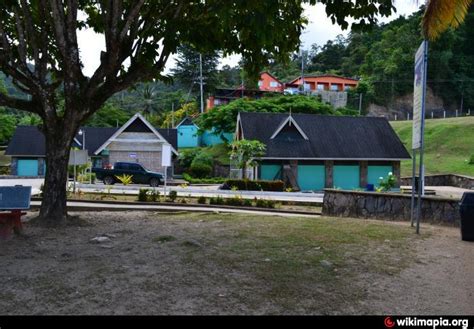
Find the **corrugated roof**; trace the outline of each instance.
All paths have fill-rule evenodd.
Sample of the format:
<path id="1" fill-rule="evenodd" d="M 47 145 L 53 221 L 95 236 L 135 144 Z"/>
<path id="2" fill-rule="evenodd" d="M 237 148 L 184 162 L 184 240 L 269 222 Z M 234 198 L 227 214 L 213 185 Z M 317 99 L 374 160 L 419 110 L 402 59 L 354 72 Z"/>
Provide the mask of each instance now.
<path id="1" fill-rule="evenodd" d="M 275 131 L 288 116 L 288 114 L 266 113 L 240 113 L 240 117 L 244 138 L 249 140 L 256 139 L 268 145 L 265 157 L 284 158 L 308 158 L 331 159 L 409 159 L 410 155 L 386 119 L 382 118 L 316 115 L 312 114 L 292 114 L 293 118 L 310 140 L 271 138 Z"/>

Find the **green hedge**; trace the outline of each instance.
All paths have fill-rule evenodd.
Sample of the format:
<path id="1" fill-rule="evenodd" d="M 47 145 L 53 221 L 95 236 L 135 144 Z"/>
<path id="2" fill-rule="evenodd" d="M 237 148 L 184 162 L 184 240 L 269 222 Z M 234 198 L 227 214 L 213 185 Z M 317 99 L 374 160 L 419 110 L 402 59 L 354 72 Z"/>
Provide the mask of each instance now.
<path id="1" fill-rule="evenodd" d="M 283 181 L 279 180 L 274 181 L 262 180 L 237 179 L 230 179 L 225 181 L 223 185 L 222 189 L 228 189 L 226 190 L 235 189 L 239 190 L 262 191 L 277 191 L 279 192 L 284 191 L 285 185 Z"/>
<path id="2" fill-rule="evenodd" d="M 195 178 L 186 173 L 183 174 L 183 179 L 192 184 L 221 184 L 223 183 L 228 179 L 224 177 L 202 178 Z"/>

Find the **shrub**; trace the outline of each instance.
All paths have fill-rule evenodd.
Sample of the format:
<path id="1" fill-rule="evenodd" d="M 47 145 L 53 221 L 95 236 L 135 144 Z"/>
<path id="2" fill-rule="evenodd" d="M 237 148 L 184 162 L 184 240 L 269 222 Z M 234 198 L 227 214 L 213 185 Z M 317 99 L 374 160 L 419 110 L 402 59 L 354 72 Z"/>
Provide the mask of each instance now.
<path id="1" fill-rule="evenodd" d="M 285 186 L 283 181 L 279 180 L 273 181 L 259 180 L 237 179 L 230 179 L 225 181 L 222 188 L 227 189 L 245 190 L 258 191 L 262 190 L 265 191 L 284 191 Z"/>
<path id="2" fill-rule="evenodd" d="M 155 202 L 159 201 L 160 197 L 160 192 L 157 190 L 150 190 L 149 193 L 149 201 L 154 202 Z"/>
<path id="3" fill-rule="evenodd" d="M 128 185 L 132 183 L 132 181 L 133 175 L 129 175 L 123 174 L 124 175 L 114 176 L 124 185 Z"/>
<path id="4" fill-rule="evenodd" d="M 243 205 L 247 207 L 252 207 L 252 201 L 249 199 L 244 199 L 243 201 Z"/>
<path id="5" fill-rule="evenodd" d="M 148 200 L 148 194 L 149 190 L 147 189 L 139 189 L 138 197 L 138 201 L 143 202 L 147 202 Z"/>
<path id="6" fill-rule="evenodd" d="M 195 164 L 204 164 L 212 167 L 213 163 L 213 159 L 211 155 L 203 152 L 201 152 L 197 154 L 192 161 L 191 166 L 191 167 Z"/>
<path id="7" fill-rule="evenodd" d="M 178 194 L 176 193 L 178 192 L 173 190 L 169 192 L 169 196 L 168 196 L 171 202 L 175 202 L 175 199 L 176 201 Z"/>
<path id="8" fill-rule="evenodd" d="M 189 170 L 189 173 L 194 177 L 201 178 L 208 177 L 212 172 L 212 166 L 202 163 L 194 163 L 194 161 Z"/>
<path id="9" fill-rule="evenodd" d="M 242 198 L 238 196 L 235 196 L 231 198 L 226 198 L 225 200 L 225 204 L 231 206 L 241 206 L 243 205 L 243 201 Z"/>
<path id="10" fill-rule="evenodd" d="M 190 174 L 184 173 L 183 175 L 183 179 L 192 184 L 221 184 L 223 183 L 228 179 L 224 177 L 201 178 L 194 178 L 189 175 Z"/>
<path id="11" fill-rule="evenodd" d="M 197 201 L 199 205 L 200 204 L 206 204 L 206 197 L 202 196 L 200 196 Z"/>
<path id="12" fill-rule="evenodd" d="M 90 183 L 94 184 L 96 180 L 96 174 L 94 173 L 84 173 L 86 174 L 82 174 L 78 175 L 77 181 L 81 183 L 87 183 L 92 182 Z"/>
<path id="13" fill-rule="evenodd" d="M 256 207 L 267 208 L 275 208 L 275 201 L 271 200 L 257 199 L 256 202 Z"/>
<path id="14" fill-rule="evenodd" d="M 222 197 L 218 196 L 216 197 L 211 197 L 210 200 L 210 204 L 219 205 L 223 205 L 224 203 L 224 201 Z"/>
<path id="15" fill-rule="evenodd" d="M 189 149 L 183 150 L 179 152 L 178 161 L 180 166 L 186 170 L 190 168 L 191 164 L 196 156 L 199 152 L 199 148 L 191 148 L 193 149 Z"/>
<path id="16" fill-rule="evenodd" d="M 473 153 L 470 157 L 469 164 L 474 165 L 474 155 Z"/>
<path id="17" fill-rule="evenodd" d="M 376 190 L 385 191 L 390 191 L 396 184 L 396 179 L 394 175 L 390 172 L 385 180 L 383 177 L 380 177 L 380 182 L 379 184 L 380 188 Z"/>

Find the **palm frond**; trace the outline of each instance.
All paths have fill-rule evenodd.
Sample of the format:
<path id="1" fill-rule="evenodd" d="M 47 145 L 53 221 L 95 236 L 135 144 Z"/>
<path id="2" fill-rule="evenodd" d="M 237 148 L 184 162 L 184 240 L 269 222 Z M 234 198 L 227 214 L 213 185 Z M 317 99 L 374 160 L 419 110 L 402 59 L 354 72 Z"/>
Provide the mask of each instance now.
<path id="1" fill-rule="evenodd" d="M 427 6 L 423 19 L 422 25 L 424 36 L 429 40 L 433 40 L 437 38 L 446 30 L 450 27 L 456 28 L 464 21 L 470 6 L 474 0 L 429 0 Z"/>

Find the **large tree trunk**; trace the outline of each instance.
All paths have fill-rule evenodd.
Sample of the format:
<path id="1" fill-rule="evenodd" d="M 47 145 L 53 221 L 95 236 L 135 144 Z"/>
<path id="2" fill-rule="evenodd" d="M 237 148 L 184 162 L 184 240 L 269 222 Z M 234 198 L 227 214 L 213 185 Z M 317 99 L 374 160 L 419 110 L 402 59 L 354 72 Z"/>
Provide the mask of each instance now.
<path id="1" fill-rule="evenodd" d="M 67 210 L 66 206 L 67 198 L 68 164 L 70 148 L 74 135 L 74 131 L 73 127 L 66 127 L 57 126 L 50 127 L 44 131 L 46 143 L 46 169 L 43 193 L 43 197 L 39 216 L 41 223 L 50 226 L 54 226 L 63 225 L 67 218 Z"/>

